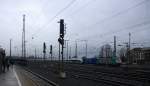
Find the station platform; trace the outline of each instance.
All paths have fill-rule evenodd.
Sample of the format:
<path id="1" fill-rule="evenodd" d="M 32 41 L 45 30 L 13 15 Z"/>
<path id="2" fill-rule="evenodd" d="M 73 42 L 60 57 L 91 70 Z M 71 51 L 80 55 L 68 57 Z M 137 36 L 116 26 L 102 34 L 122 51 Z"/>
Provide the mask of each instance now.
<path id="1" fill-rule="evenodd" d="M 10 67 L 10 69 L 4 73 L 1 73 L 0 76 L 0 86 L 52 86 L 42 80 L 31 73 L 18 66 L 12 66 L 14 67 Z"/>
<path id="2" fill-rule="evenodd" d="M 9 70 L 9 71 L 4 72 L 6 73 L 1 73 L 0 76 L 0 86 L 20 86 L 19 83 L 19 81 L 17 79 L 16 73 L 13 68 L 12 66 Z"/>

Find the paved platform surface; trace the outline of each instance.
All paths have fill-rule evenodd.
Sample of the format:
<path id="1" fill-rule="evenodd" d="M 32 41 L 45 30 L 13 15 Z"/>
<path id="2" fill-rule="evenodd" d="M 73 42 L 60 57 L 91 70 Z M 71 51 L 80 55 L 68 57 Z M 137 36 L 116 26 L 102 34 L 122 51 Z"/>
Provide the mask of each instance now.
<path id="1" fill-rule="evenodd" d="M 16 77 L 16 75 L 14 69 L 12 67 L 8 70 L 10 71 L 6 71 L 5 73 L 0 74 L 0 86 L 19 86 L 18 81 Z"/>
<path id="2" fill-rule="evenodd" d="M 31 76 L 33 77 L 34 76 L 30 74 L 21 68 L 16 66 L 12 67 L 10 67 L 10 69 L 4 73 L 1 73 L 0 76 L 0 86 L 44 86 L 42 85 L 37 85 L 37 81 L 36 83 L 35 79 L 32 79 Z M 47 86 L 49 85 L 44 85 Z"/>
<path id="3" fill-rule="evenodd" d="M 9 70 L 4 73 L 1 73 L 0 76 L 0 86 L 53 86 L 51 85 L 43 80 L 43 79 L 38 78 L 38 77 L 22 68 L 18 66 L 14 66 L 14 67 L 11 66 Z"/>
<path id="4" fill-rule="evenodd" d="M 22 68 L 18 66 L 14 66 L 16 67 L 14 68 L 16 71 L 18 76 L 21 83 L 21 86 L 53 86 L 48 83 L 39 78 L 31 73 Z"/>
<path id="5" fill-rule="evenodd" d="M 26 75 L 24 71 L 16 66 L 15 65 L 14 70 L 15 70 L 18 77 L 19 81 L 21 85 L 22 86 L 36 86 L 34 82 L 33 83 L 32 79 L 30 79 L 28 75 Z"/>

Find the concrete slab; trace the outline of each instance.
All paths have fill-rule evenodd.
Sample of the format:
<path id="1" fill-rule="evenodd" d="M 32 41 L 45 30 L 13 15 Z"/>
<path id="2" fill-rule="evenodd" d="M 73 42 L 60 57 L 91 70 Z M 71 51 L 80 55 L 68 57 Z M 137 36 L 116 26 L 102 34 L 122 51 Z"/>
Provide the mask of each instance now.
<path id="1" fill-rule="evenodd" d="M 22 86 L 36 86 L 34 82 L 30 79 L 28 75 L 25 75 L 25 71 L 24 71 L 21 69 L 15 66 L 14 68 L 20 81 L 21 85 Z"/>
<path id="2" fill-rule="evenodd" d="M 18 81 L 16 77 L 15 73 L 12 67 L 11 67 L 9 71 L 7 71 L 4 73 L 0 74 L 0 86 L 19 86 Z"/>
<path id="3" fill-rule="evenodd" d="M 29 72 L 23 68 L 19 66 L 15 66 L 14 68 L 20 81 L 21 85 L 22 86 L 53 86 L 51 85 L 50 84 L 46 82 L 42 79 Z"/>

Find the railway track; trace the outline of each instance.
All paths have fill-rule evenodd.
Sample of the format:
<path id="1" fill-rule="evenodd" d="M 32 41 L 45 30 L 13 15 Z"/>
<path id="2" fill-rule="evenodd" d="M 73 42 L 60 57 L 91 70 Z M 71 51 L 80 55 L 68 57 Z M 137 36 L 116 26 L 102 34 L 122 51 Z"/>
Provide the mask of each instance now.
<path id="1" fill-rule="evenodd" d="M 118 76 L 114 74 L 105 73 L 99 72 L 95 72 L 87 71 L 86 69 L 86 71 L 82 69 L 78 68 L 78 70 L 70 69 L 70 72 L 69 69 L 65 71 L 69 72 L 67 74 L 71 75 L 73 77 L 78 78 L 82 78 L 86 79 L 91 80 L 102 83 L 107 84 L 107 86 L 110 85 L 117 86 L 121 86 L 119 85 L 124 86 L 130 86 L 128 85 L 133 86 L 143 86 L 143 84 L 134 80 L 135 81 L 131 80 L 127 80 L 130 78 L 127 78 L 125 79 L 120 76 Z M 47 68 L 47 70 L 52 71 L 52 70 L 53 69 L 55 68 L 50 68 L 51 67 Z M 55 71 L 54 69 L 53 72 L 54 71 Z"/>
<path id="2" fill-rule="evenodd" d="M 59 85 L 51 81 L 44 77 L 32 71 L 30 69 L 27 68 L 24 68 L 26 71 L 34 75 L 34 76 L 31 78 L 32 81 L 35 82 L 35 84 L 36 86 L 59 86 Z M 32 79 L 32 78 L 40 78 L 35 81 L 35 80 Z M 41 81 L 41 80 L 44 81 L 44 83 L 43 82 L 40 82 L 38 83 L 38 81 Z M 29 76 L 29 75 L 28 75 Z M 39 79 L 40 79 L 40 80 Z M 46 83 L 45 82 L 46 82 Z M 41 84 L 41 85 L 40 85 Z"/>
<path id="3" fill-rule="evenodd" d="M 101 76 L 97 76 L 95 77 L 91 75 L 83 74 L 74 74 L 73 76 L 77 78 L 82 78 L 94 81 L 101 83 L 103 83 L 107 86 L 143 86 L 142 84 L 138 84 L 138 85 L 135 83 L 133 84 L 132 82 L 132 84 L 124 80 L 117 78 L 112 77 L 110 78 L 111 77 Z"/>
<path id="4" fill-rule="evenodd" d="M 119 77 L 115 75 L 111 75 L 106 73 L 105 74 L 98 72 L 100 73 L 88 72 L 90 71 L 86 72 L 82 70 L 82 73 L 80 69 L 80 71 L 76 71 L 72 70 L 70 71 L 68 71 L 68 73 L 77 78 L 83 78 L 96 81 L 99 82 L 104 83 L 115 86 L 143 86 L 143 83 L 133 80 L 125 79 L 121 77 Z"/>
<path id="5" fill-rule="evenodd" d="M 149 76 L 148 78 L 149 72 L 146 72 L 146 73 L 142 71 L 125 71 L 121 69 L 123 68 L 118 68 L 118 70 L 117 72 L 115 68 L 112 68 L 108 69 L 103 67 L 98 68 L 98 66 L 94 66 L 90 65 L 88 66 L 79 64 L 78 66 L 78 64 L 72 65 L 68 64 L 70 65 L 65 64 L 65 71 L 74 78 L 81 78 L 91 80 L 97 82 L 103 83 L 104 85 L 102 86 L 110 86 L 108 85 L 113 86 L 149 86 L 150 84 L 149 82 L 150 80 Z M 54 72 L 59 70 L 57 68 L 58 64 L 47 64 L 46 66 L 42 66 L 41 64 L 40 68 L 44 69 L 46 71 L 50 71 Z"/>
<path id="6" fill-rule="evenodd" d="M 96 75 L 105 75 L 103 76 L 107 75 L 106 76 L 108 75 L 112 77 L 115 77 L 128 79 L 131 78 L 129 79 L 134 79 L 144 81 L 150 80 L 150 77 L 146 75 L 150 75 L 148 74 L 144 75 L 146 74 L 140 74 L 137 72 L 131 73 L 127 73 L 117 74 L 119 73 L 116 74 L 112 72 L 112 73 L 105 71 L 106 72 L 100 71 L 86 70 L 81 68 L 75 69 L 70 69 L 72 68 L 66 70 L 68 70 L 78 71 L 83 72 L 85 73 L 86 72 L 90 74 L 94 74 L 93 73 Z"/>
<path id="7" fill-rule="evenodd" d="M 142 82 L 148 84 L 150 84 L 149 81 L 150 83 L 150 75 L 149 77 L 150 73 L 150 72 L 144 73 L 142 73 L 139 71 L 126 72 L 122 73 L 124 72 L 116 73 L 112 72 L 114 71 L 109 72 L 111 71 L 107 72 L 109 71 L 104 71 L 100 70 L 98 71 L 97 69 L 97 71 L 90 69 L 85 69 L 87 68 L 78 67 L 76 70 L 76 67 L 70 67 L 72 66 L 68 67 L 68 69 L 66 68 L 67 71 L 71 71 L 83 73 L 90 74 L 94 74 L 95 76 L 99 76 L 100 75 L 105 76 L 114 77 L 122 79 L 131 80 L 135 83 L 138 82 Z"/>

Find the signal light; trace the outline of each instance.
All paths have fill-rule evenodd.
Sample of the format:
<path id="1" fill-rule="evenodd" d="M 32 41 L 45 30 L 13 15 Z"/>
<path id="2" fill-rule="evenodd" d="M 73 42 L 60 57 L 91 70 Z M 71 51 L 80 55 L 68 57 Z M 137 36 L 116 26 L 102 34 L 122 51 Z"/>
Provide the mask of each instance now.
<path id="1" fill-rule="evenodd" d="M 46 53 L 46 43 L 44 41 L 43 46 L 43 53 Z"/>
<path id="2" fill-rule="evenodd" d="M 62 18 L 60 21 L 60 37 L 63 38 L 64 36 L 64 20 Z"/>
<path id="3" fill-rule="evenodd" d="M 58 41 L 61 45 L 64 45 L 64 39 L 63 38 L 59 38 Z"/>
<path id="4" fill-rule="evenodd" d="M 52 45 L 50 45 L 50 54 L 52 54 Z"/>

